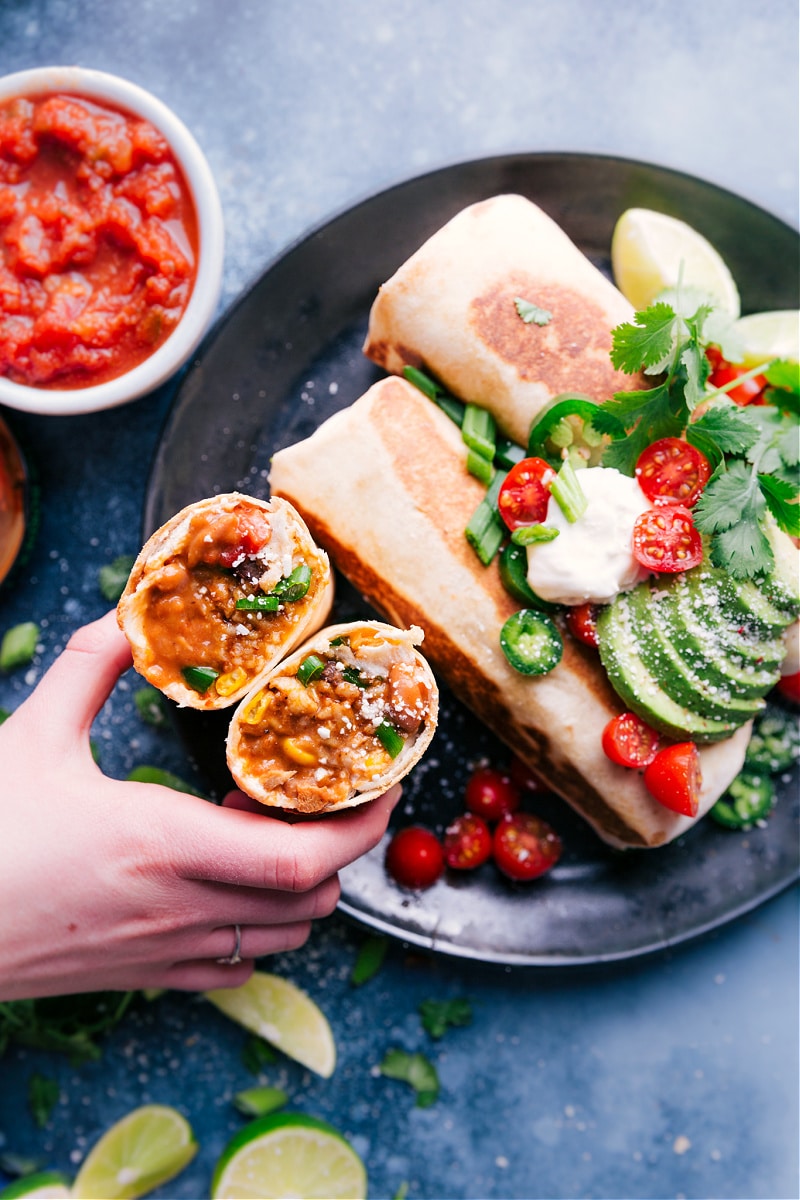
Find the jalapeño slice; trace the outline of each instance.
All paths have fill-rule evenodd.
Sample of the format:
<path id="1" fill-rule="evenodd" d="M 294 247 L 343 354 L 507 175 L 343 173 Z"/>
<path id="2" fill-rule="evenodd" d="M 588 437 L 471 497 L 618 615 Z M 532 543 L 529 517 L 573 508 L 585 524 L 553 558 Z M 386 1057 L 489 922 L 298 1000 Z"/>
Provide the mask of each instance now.
<path id="1" fill-rule="evenodd" d="M 709 811 L 712 818 L 720 824 L 729 828 L 746 829 L 768 816 L 776 801 L 776 790 L 771 778 L 765 773 L 760 775 L 744 770 L 734 779 L 725 795 L 713 805 Z"/>
<path id="2" fill-rule="evenodd" d="M 521 674 L 537 676 L 547 674 L 557 666 L 561 659 L 563 651 L 563 643 L 559 630 L 551 618 L 542 612 L 531 609 L 522 609 L 515 613 L 505 622 L 500 633 L 500 646 L 510 665 Z"/>
<path id="3" fill-rule="evenodd" d="M 594 429 L 591 422 L 598 405 L 589 397 L 578 393 L 564 393 L 555 397 L 534 422 L 529 436 L 528 455 L 542 458 L 556 468 L 560 467 L 566 457 L 574 466 L 581 465 L 593 466 L 599 463 L 603 451 L 609 440 Z"/>
<path id="4" fill-rule="evenodd" d="M 555 611 L 558 606 L 542 599 L 532 590 L 527 580 L 527 553 L 525 547 L 509 542 L 501 553 L 499 561 L 499 570 L 501 581 L 506 590 L 513 598 L 529 607 L 533 607 L 545 612 Z"/>

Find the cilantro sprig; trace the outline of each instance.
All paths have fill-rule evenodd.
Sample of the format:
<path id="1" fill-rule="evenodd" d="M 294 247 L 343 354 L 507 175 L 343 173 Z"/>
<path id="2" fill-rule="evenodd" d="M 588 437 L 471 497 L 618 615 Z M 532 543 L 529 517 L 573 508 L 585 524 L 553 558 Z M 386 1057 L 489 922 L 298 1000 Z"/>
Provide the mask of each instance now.
<path id="1" fill-rule="evenodd" d="M 711 562 L 737 578 L 756 578 L 770 571 L 775 558 L 765 529 L 770 515 L 781 529 L 795 537 L 800 536 L 800 507 L 798 493 L 800 388 L 797 365 L 775 360 L 749 372 L 767 376 L 767 404 L 745 409 L 737 406 L 725 397 L 726 386 L 709 392 L 707 385 L 711 367 L 705 352 L 710 343 L 726 346 L 730 322 L 702 296 L 692 296 L 693 313 L 687 310 L 687 296 L 675 295 L 675 305 L 661 299 L 612 331 L 612 364 L 624 373 L 654 378 L 653 387 L 621 392 L 598 408 L 593 427 L 613 438 L 603 455 L 603 464 L 633 476 L 640 453 L 659 438 L 683 436 L 709 459 L 714 471 L 694 509 L 695 527 L 709 538 Z M 705 410 L 696 420 L 692 416 L 702 403 Z"/>

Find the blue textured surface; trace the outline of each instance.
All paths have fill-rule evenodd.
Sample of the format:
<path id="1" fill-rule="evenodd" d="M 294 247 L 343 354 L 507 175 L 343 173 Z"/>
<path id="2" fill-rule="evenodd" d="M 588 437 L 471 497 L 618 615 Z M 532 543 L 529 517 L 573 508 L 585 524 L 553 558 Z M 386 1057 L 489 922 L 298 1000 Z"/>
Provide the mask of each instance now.
<path id="1" fill-rule="evenodd" d="M 794 224 L 797 219 L 797 11 L 791 0 L 769 0 L 745 12 L 722 0 L 600 4 L 584 0 L 425 4 L 418 0 L 290 4 L 177 0 L 110 5 L 102 0 L 4 0 L 0 7 L 0 74 L 43 63 L 72 62 L 118 72 L 154 91 L 183 117 L 207 152 L 222 194 L 229 237 L 223 305 L 309 225 L 376 188 L 441 163 L 509 150 L 591 150 L 661 162 L 736 190 Z M 796 1197 L 798 1193 L 798 923 L 796 893 L 787 893 L 705 941 L 625 967 L 564 976 L 490 969 L 412 955 L 395 943 L 379 976 L 359 990 L 348 981 L 362 933 L 337 917 L 319 926 L 307 948 L 264 964 L 307 988 L 330 1016 L 339 1049 L 339 1067 L 327 1082 L 284 1060 L 265 1071 L 266 1081 L 287 1087 L 293 1108 L 324 1117 L 350 1136 L 368 1165 L 371 1197 L 392 1197 L 405 1180 L 411 1197 Z M 238 1059 L 245 1035 L 199 1000 L 172 994 L 134 1011 L 108 1040 L 102 1062 L 77 1069 L 58 1057 L 13 1050 L 0 1061 L 0 1149 L 31 1154 L 69 1173 L 110 1122 L 145 1100 L 176 1104 L 190 1117 L 202 1146 L 196 1161 L 160 1196 L 204 1197 L 218 1152 L 241 1120 L 229 1103 L 232 1093 L 253 1081 Z M 136 553 L 148 465 L 169 405 L 168 389 L 125 408 L 91 417 L 47 420 L 5 413 L 39 471 L 43 505 L 40 535 L 15 585 L 0 591 L 0 629 L 33 617 L 42 627 L 41 649 L 31 669 L 0 680 L 0 706 L 15 707 L 77 626 L 105 611 L 96 572 L 118 554 Z M 193 778 L 175 735 L 149 730 L 135 716 L 131 677 L 122 681 L 96 724 L 102 768 L 118 778 L 143 761 Z M 443 1091 L 435 1107 L 415 1110 L 410 1089 L 376 1075 L 376 1065 L 390 1046 L 424 1051 L 438 1062 Z M 419 1025 L 418 1002 L 452 995 L 472 999 L 474 1022 L 433 1044 Z M 45 1131 L 37 1131 L 22 1101 L 33 1070 L 59 1078 L 62 1096 Z"/>

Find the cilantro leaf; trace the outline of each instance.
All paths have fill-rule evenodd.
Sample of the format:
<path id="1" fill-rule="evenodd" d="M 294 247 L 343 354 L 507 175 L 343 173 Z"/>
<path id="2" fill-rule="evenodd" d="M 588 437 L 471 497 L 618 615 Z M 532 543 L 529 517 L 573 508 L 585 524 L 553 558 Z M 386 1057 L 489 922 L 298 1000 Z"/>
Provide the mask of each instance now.
<path id="1" fill-rule="evenodd" d="M 423 1026 L 430 1036 L 436 1039 L 441 1038 L 449 1027 L 464 1026 L 470 1024 L 472 1019 L 472 1009 L 470 1003 L 464 999 L 457 998 L 443 1001 L 429 1000 L 424 1001 L 420 1004 L 419 1009 Z"/>
<path id="2" fill-rule="evenodd" d="M 762 493 L 771 512 L 780 527 L 791 536 L 800 538 L 800 506 L 797 502 L 797 489 L 789 482 L 774 475 L 759 475 L 758 478 Z"/>
<path id="3" fill-rule="evenodd" d="M 686 433 L 687 438 L 691 443 L 698 430 L 712 439 L 722 454 L 744 455 L 756 444 L 760 436 L 760 427 L 748 410 L 728 401 L 719 401 L 711 406 L 700 418 L 688 426 Z"/>
<path id="4" fill-rule="evenodd" d="M 639 373 L 644 368 L 651 367 L 664 361 L 669 354 L 673 344 L 673 336 L 677 320 L 674 310 L 666 303 L 657 303 L 635 314 L 633 323 L 623 323 L 612 331 L 611 361 L 616 369 L 632 375 Z"/>
<path id="5" fill-rule="evenodd" d="M 374 935 L 366 938 L 360 947 L 356 961 L 351 974 L 350 981 L 353 986 L 359 986 L 371 979 L 380 970 L 386 955 L 388 947 L 388 939 L 380 935 Z"/>
<path id="6" fill-rule="evenodd" d="M 98 571 L 98 585 L 102 595 L 109 603 L 116 603 L 120 598 L 128 581 L 129 576 L 135 562 L 135 557 L 127 555 L 121 555 L 108 564 L 103 565 Z"/>
<path id="7" fill-rule="evenodd" d="M 711 560 L 714 565 L 729 572 L 731 576 L 737 579 L 745 579 L 768 572 L 773 566 L 774 558 L 769 542 L 757 520 L 743 520 L 714 536 L 711 543 Z"/>
<path id="8" fill-rule="evenodd" d="M 550 323 L 553 317 L 552 312 L 542 308 L 532 302 L 520 297 L 516 297 L 514 302 L 518 314 L 523 321 L 528 324 L 532 323 L 543 327 Z"/>
<path id="9" fill-rule="evenodd" d="M 613 467 L 630 476 L 634 476 L 636 463 L 643 450 L 652 442 L 663 437 L 680 435 L 684 423 L 674 414 L 672 397 L 667 383 L 663 383 L 652 389 L 617 393 L 612 400 L 607 401 L 592 422 L 599 429 L 603 419 L 600 413 L 606 413 L 630 430 L 625 437 L 614 439 L 603 454 L 603 466 Z"/>
<path id="10" fill-rule="evenodd" d="M 430 1107 L 438 1097 L 440 1085 L 436 1068 L 425 1055 L 418 1053 L 410 1054 L 400 1049 L 391 1049 L 386 1054 L 379 1068 L 381 1075 L 411 1084 L 417 1094 L 416 1106 L 421 1108 Z"/>
<path id="11" fill-rule="evenodd" d="M 738 523 L 745 513 L 760 515 L 757 499 L 759 495 L 756 475 L 743 461 L 734 461 L 728 469 L 715 472 L 694 506 L 694 524 L 701 533 L 714 534 L 730 528 Z"/>

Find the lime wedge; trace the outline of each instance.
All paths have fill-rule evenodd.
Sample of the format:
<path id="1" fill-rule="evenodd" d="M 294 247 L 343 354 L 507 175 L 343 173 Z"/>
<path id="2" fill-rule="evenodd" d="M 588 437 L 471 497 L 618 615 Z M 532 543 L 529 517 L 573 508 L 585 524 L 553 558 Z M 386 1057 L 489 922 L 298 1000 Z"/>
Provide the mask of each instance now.
<path id="1" fill-rule="evenodd" d="M 294 1197 L 306 1200 L 364 1200 L 367 1193 L 367 1177 L 363 1162 L 338 1131 L 320 1120 L 299 1114 L 272 1114 L 252 1122 L 234 1136 L 223 1152 L 215 1168 L 211 1189 L 211 1200 L 276 1200 Z"/>
<path id="2" fill-rule="evenodd" d="M 61 1173 L 54 1171 L 41 1171 L 16 1180 L 0 1191 L 0 1200 L 67 1200 L 74 1195 L 69 1186 L 67 1178 Z"/>
<path id="3" fill-rule="evenodd" d="M 237 988 L 216 990 L 205 993 L 207 999 L 227 1016 L 253 1033 L 258 1035 L 287 1055 L 323 1077 L 331 1077 L 336 1063 L 336 1051 L 331 1028 L 325 1016 L 308 995 L 289 981 L 271 974 L 255 972 L 245 984 Z"/>
<path id="4" fill-rule="evenodd" d="M 800 363 L 800 310 L 782 310 L 752 314 L 741 318 L 733 325 L 733 331 L 739 340 L 743 354 L 743 364 L 749 368 L 755 367 L 771 359 L 777 358 Z"/>
<path id="5" fill-rule="evenodd" d="M 740 300 L 737 288 L 728 268 L 717 250 L 699 233 L 681 220 L 650 209 L 633 208 L 624 212 L 617 222 L 612 239 L 611 253 L 613 273 L 617 286 L 638 312 L 649 306 L 663 290 L 676 287 L 680 279 L 682 287 L 695 288 L 712 296 L 733 317 L 739 317 Z"/>
<path id="6" fill-rule="evenodd" d="M 146 1105 L 132 1111 L 109 1129 L 92 1148 L 81 1166 L 73 1185 L 72 1194 L 82 1200 L 130 1200 L 144 1195 L 177 1175 L 197 1153 L 198 1146 L 190 1125 L 180 1113 L 171 1107 L 159 1105 Z"/>

